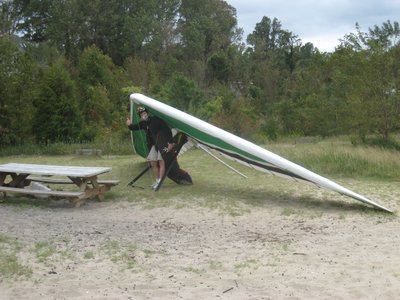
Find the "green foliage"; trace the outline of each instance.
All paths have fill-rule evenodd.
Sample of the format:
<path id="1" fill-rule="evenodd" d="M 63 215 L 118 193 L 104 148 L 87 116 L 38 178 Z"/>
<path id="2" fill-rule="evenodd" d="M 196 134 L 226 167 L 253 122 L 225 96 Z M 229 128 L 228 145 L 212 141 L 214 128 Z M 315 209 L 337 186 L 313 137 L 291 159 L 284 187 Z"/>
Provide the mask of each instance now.
<path id="1" fill-rule="evenodd" d="M 256 24 L 254 31 L 248 36 L 247 40 L 250 45 L 254 47 L 253 53 L 258 59 L 263 60 L 277 54 L 276 50 L 289 45 L 291 33 L 283 29 L 280 21 L 275 18 L 272 21 L 269 17 L 264 16 L 260 22 Z"/>
<path id="2" fill-rule="evenodd" d="M 202 106 L 201 110 L 199 111 L 199 115 L 206 120 L 212 121 L 214 117 L 220 113 L 223 109 L 223 97 L 219 96 L 211 100 L 206 103 L 206 104 Z"/>
<path id="3" fill-rule="evenodd" d="M 230 132 L 251 140 L 256 140 L 257 134 L 257 130 L 260 126 L 259 121 L 257 117 L 258 113 L 255 107 L 250 104 L 248 100 L 243 98 L 233 102 L 229 95 L 225 95 L 225 97 L 219 100 L 222 105 L 222 110 L 215 115 L 213 119 L 216 125 L 223 128 Z"/>
<path id="4" fill-rule="evenodd" d="M 210 70 L 210 74 L 211 80 L 216 79 L 216 80 L 224 82 L 228 82 L 230 73 L 231 73 L 231 64 L 229 61 L 229 59 L 225 53 L 216 53 L 212 55 L 211 56 L 208 61 L 208 66 Z"/>
<path id="5" fill-rule="evenodd" d="M 17 21 L 19 18 L 19 12 L 18 1 L 17 1 L 4 0 L 0 2 L 0 33 L 5 34 L 10 34 L 10 35 L 15 33 L 17 29 L 16 27 Z"/>
<path id="6" fill-rule="evenodd" d="M 21 6 L 20 17 L 20 22 L 17 23 L 18 29 L 19 30 L 25 33 L 25 37 L 30 40 L 34 42 L 41 42 L 45 41 L 48 37 L 48 28 L 50 24 L 51 20 L 51 11 L 56 3 L 51 0 L 34 0 L 32 1 L 13 1 L 17 3 L 19 2 Z"/>
<path id="7" fill-rule="evenodd" d="M 23 1 L 1 1 L 0 22 L 0 144 L 9 146 L 28 145 L 33 141 L 47 142 L 84 140 L 93 142 L 113 140 L 110 135 L 124 136 L 126 110 L 129 94 L 123 88 L 131 86 L 185 111 L 199 116 L 235 133 L 255 140 L 276 139 L 281 135 L 316 135 L 325 137 L 342 134 L 381 137 L 389 145 L 391 136 L 400 130 L 400 95 L 398 91 L 400 63 L 399 23 L 387 21 L 364 32 L 356 24 L 356 33 L 347 34 L 333 53 L 321 53 L 310 43 L 303 44 L 297 35 L 285 29 L 278 19 L 263 16 L 247 39 L 248 45 L 241 43 L 242 31 L 238 28 L 235 8 L 221 0 L 168 0 L 78 1 L 74 0 L 56 1 L 43 0 Z"/>
<path id="8" fill-rule="evenodd" d="M 54 46 L 47 42 L 35 44 L 30 43 L 26 44 L 26 50 L 27 54 L 31 59 L 33 61 L 41 68 L 45 69 L 63 59 L 64 55 Z"/>
<path id="9" fill-rule="evenodd" d="M 399 176 L 400 168 L 399 152 L 379 147 L 354 146 L 347 140 L 347 136 L 340 139 L 327 138 L 316 141 L 308 142 L 298 142 L 292 147 L 287 147 L 288 144 L 291 144 L 290 140 L 285 143 L 286 147 L 281 147 L 279 145 L 268 147 L 274 152 L 324 176 L 330 177 L 335 176 L 353 178 L 372 178 L 384 180 L 397 180 L 396 177 Z"/>
<path id="10" fill-rule="evenodd" d="M 273 118 L 267 118 L 267 119 L 263 128 L 269 140 L 274 141 L 276 141 L 278 138 L 279 130 L 278 121 Z"/>
<path id="11" fill-rule="evenodd" d="M 47 143 L 63 141 L 71 141 L 76 139 L 80 134 L 82 126 L 82 121 L 76 96 L 76 88 L 74 83 L 65 67 L 64 62 L 61 61 L 54 65 L 46 72 L 38 90 L 38 96 L 35 100 L 36 111 L 33 123 L 33 131 L 38 142 L 43 143 Z"/>
<path id="12" fill-rule="evenodd" d="M 364 134 L 360 133 L 359 135 L 353 135 L 351 138 L 351 143 L 356 146 L 361 144 L 384 149 L 390 149 L 400 151 L 400 142 L 394 137 L 386 138 L 379 136 L 367 136 Z"/>
<path id="13" fill-rule="evenodd" d="M 181 74 L 175 74 L 163 88 L 161 92 L 162 98 L 168 103 L 184 111 L 194 112 L 201 105 L 202 101 L 203 95 L 201 91 L 197 86 L 194 81 Z"/>
<path id="14" fill-rule="evenodd" d="M 20 47 L 19 41 L 5 36 L 0 38 L 0 145 L 18 144 L 23 142 L 25 138 L 30 138 L 31 132 L 33 109 L 32 104 L 33 94 L 32 90 L 36 84 L 35 78 L 39 77 L 38 68 L 28 55 L 24 54 Z"/>
<path id="15" fill-rule="evenodd" d="M 191 60 L 207 61 L 213 53 L 217 52 L 221 49 L 227 49 L 232 40 L 237 22 L 234 8 L 224 1 L 206 0 L 202 1 L 190 0 L 183 0 L 179 9 L 178 31 L 181 35 L 183 47 L 183 54 L 186 59 Z"/>
<path id="16" fill-rule="evenodd" d="M 146 89 L 150 87 L 151 83 L 150 82 L 150 74 L 148 64 L 142 59 L 135 57 L 136 58 L 130 57 L 129 57 L 125 60 L 124 64 L 124 68 L 126 71 L 128 75 L 129 79 L 132 83 L 133 85 L 142 87 Z"/>
<path id="17" fill-rule="evenodd" d="M 353 114 L 353 128 L 357 128 L 357 130 L 369 133 L 378 133 L 385 139 L 389 139 L 389 135 L 400 128 L 400 125 L 398 116 L 400 112 L 400 96 L 396 88 L 398 81 L 398 73 L 400 69 L 398 62 L 398 47 L 392 42 L 397 40 L 400 36 L 400 30 L 397 22 L 392 25 L 389 21 L 380 28 L 377 26 L 368 33 L 362 33 L 357 26 L 357 34 L 350 34 L 346 36 L 342 42 L 341 48 L 338 53 L 343 61 L 346 61 L 346 65 L 343 65 L 342 72 L 346 78 L 347 96 L 349 100 L 349 107 Z"/>
<path id="18" fill-rule="evenodd" d="M 120 121 L 126 114 L 127 97 L 121 89 L 127 84 L 127 77 L 124 70 L 115 66 L 109 57 L 101 52 L 96 46 L 92 46 L 84 50 L 79 60 L 79 73 L 80 107 L 86 125 L 82 136 L 83 140 L 92 141 L 99 135 L 103 129 L 116 127 L 118 131 L 123 125 Z"/>
<path id="19" fill-rule="evenodd" d="M 91 47 L 85 48 L 80 57 L 79 62 L 79 77 L 82 81 L 81 84 L 85 86 L 91 86 L 102 85 L 108 88 L 115 86 L 113 81 L 118 68 L 115 66 L 109 56 L 103 53 L 99 48 L 93 45 Z"/>

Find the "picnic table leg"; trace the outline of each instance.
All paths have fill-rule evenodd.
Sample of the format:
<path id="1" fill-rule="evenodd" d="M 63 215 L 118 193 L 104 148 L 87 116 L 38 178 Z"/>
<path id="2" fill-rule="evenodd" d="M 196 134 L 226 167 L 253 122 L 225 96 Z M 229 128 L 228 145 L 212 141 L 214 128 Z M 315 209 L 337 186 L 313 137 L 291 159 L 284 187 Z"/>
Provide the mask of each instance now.
<path id="1" fill-rule="evenodd" d="M 87 198 L 87 179 L 83 179 L 74 177 L 69 177 L 70 180 L 79 187 L 80 191 L 85 193 L 83 197 L 78 197 L 70 199 L 70 201 L 74 206 L 75 207 L 81 207 L 79 206 L 83 203 L 80 201 L 82 201 Z"/>
<path id="2" fill-rule="evenodd" d="M 100 201 L 102 201 L 104 200 L 104 196 L 103 192 L 104 192 L 101 186 L 100 187 L 97 181 L 97 176 L 93 176 L 95 177 L 91 177 L 90 179 L 92 186 L 92 187 L 95 192 L 95 194 Z"/>
<path id="3" fill-rule="evenodd" d="M 83 200 L 79 197 L 74 197 L 76 198 L 72 198 L 68 201 L 71 203 L 72 203 L 72 205 L 76 208 L 80 207 L 82 203 L 81 200 Z"/>
<path id="4" fill-rule="evenodd" d="M 8 174 L 2 173 L 0 173 L 0 185 L 1 187 L 4 183 L 5 179 L 7 175 Z M 3 197 L 6 198 L 7 196 L 5 192 L 3 192 Z"/>
<path id="5" fill-rule="evenodd" d="M 84 179 L 78 178 L 70 177 L 71 181 L 73 182 L 79 187 L 81 191 L 85 193 L 85 194 L 80 200 L 82 200 L 95 197 L 99 199 L 100 201 L 104 200 L 104 192 L 109 189 L 109 186 L 105 185 L 100 185 L 97 180 L 97 176 L 91 176 L 93 177 L 85 178 Z M 74 201 L 80 201 L 76 200 Z"/>
<path id="6" fill-rule="evenodd" d="M 30 181 L 25 179 L 30 175 L 28 174 L 22 174 L 10 173 L 12 179 L 7 185 L 10 187 L 17 187 L 24 188 L 25 186 L 30 184 Z"/>
<path id="7" fill-rule="evenodd" d="M 12 173 L 6 172 L 8 173 L 0 173 L 0 186 L 6 185 L 5 186 L 13 187 L 24 188 L 25 186 L 30 184 L 30 181 L 26 180 L 26 178 L 30 175 L 28 174 L 22 174 Z M 8 175 L 11 176 L 11 181 L 7 183 L 5 182 Z M 3 193 L 3 197 L 5 198 L 7 197 L 7 193 L 5 192 L 1 192 Z"/>
<path id="8" fill-rule="evenodd" d="M 4 173 L 0 173 L 0 185 L 1 187 L 4 183 L 6 177 L 8 175 Z"/>

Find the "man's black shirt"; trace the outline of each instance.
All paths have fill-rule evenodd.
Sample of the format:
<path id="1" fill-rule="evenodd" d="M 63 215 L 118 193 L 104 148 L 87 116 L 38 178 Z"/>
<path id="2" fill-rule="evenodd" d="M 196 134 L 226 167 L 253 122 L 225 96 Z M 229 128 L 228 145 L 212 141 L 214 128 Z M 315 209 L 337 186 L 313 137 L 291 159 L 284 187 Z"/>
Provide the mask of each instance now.
<path id="1" fill-rule="evenodd" d="M 146 132 L 147 146 L 148 144 L 149 149 L 154 145 L 156 146 L 156 150 L 161 150 L 166 147 L 168 143 L 172 143 L 173 139 L 171 130 L 168 126 L 165 121 L 160 118 L 156 116 L 149 116 L 147 120 L 142 120 L 136 124 L 132 124 L 128 126 L 130 130 L 145 130 Z"/>

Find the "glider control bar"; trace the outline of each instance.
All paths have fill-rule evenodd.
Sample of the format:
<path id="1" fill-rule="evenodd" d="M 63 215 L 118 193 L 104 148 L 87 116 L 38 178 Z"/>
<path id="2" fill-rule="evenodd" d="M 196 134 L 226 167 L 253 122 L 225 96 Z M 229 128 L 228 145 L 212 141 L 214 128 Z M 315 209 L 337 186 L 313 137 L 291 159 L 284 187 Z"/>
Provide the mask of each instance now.
<path id="1" fill-rule="evenodd" d="M 225 166 L 241 176 L 245 178 L 249 178 L 247 176 L 237 170 L 220 159 L 216 156 L 203 145 L 199 143 L 198 142 L 198 147 L 200 148 L 215 159 L 221 163 Z"/>

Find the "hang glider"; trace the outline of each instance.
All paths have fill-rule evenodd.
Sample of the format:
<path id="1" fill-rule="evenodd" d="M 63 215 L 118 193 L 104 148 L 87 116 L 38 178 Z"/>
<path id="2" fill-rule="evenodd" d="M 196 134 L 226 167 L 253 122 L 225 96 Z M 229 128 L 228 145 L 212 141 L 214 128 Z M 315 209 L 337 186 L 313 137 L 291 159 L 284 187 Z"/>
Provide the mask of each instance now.
<path id="1" fill-rule="evenodd" d="M 163 103 L 138 93 L 130 94 L 131 105 L 143 105 L 153 114 L 163 119 L 172 128 L 179 132 L 183 133 L 194 143 L 207 150 L 217 152 L 228 158 L 232 159 L 250 167 L 264 172 L 292 179 L 296 181 L 314 184 L 319 187 L 327 189 L 355 199 L 387 212 L 392 212 L 391 210 L 371 200 L 311 171 L 273 153 L 261 147 L 201 120 L 188 114 Z"/>

